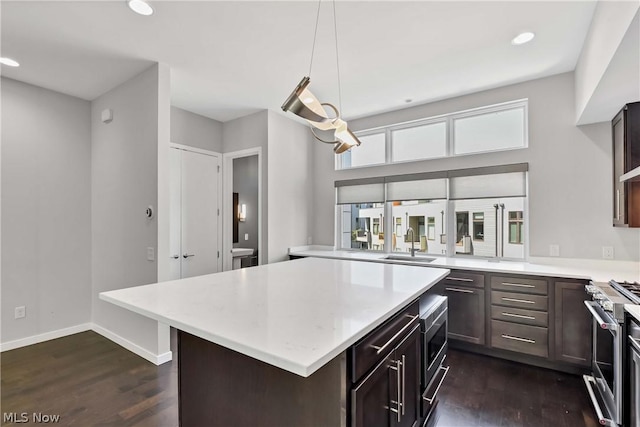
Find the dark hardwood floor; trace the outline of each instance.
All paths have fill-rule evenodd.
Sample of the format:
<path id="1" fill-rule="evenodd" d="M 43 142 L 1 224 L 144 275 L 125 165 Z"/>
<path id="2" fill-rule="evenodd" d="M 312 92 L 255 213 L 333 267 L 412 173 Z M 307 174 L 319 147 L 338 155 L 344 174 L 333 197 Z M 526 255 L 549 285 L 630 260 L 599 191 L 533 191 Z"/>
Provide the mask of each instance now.
<path id="1" fill-rule="evenodd" d="M 24 412 L 31 420 L 34 412 L 61 416 L 58 425 L 124 427 L 129 426 L 174 427 L 178 426 L 177 393 L 177 360 L 157 367 L 93 332 L 86 332 L 7 352 L 1 353 L 1 407 L 4 414 L 15 412 L 19 416 Z M 437 427 L 498 426 L 516 426 L 591 427 L 597 425 L 582 381 L 579 377 L 450 349 L 448 359 L 451 370 L 441 390 L 440 400 L 434 420 Z M 33 423 L 18 423 L 14 425 L 42 425 Z M 175 340 L 172 336 L 172 347 L 175 356 Z M 3 415 L 2 425 L 13 425 L 5 420 Z"/>

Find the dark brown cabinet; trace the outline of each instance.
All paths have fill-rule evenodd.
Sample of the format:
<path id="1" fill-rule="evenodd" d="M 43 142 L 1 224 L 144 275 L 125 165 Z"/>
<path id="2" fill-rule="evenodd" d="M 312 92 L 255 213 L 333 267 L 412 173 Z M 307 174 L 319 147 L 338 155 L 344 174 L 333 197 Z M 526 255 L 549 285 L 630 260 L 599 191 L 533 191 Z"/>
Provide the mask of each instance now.
<path id="1" fill-rule="evenodd" d="M 555 360 L 587 367 L 591 365 L 592 345 L 592 319 L 584 305 L 586 296 L 583 282 L 558 281 L 554 282 L 555 296 Z"/>
<path id="2" fill-rule="evenodd" d="M 612 119 L 613 155 L 613 226 L 621 226 L 640 227 L 640 181 L 634 181 L 620 182 L 620 176 L 640 166 L 640 102 L 628 104 Z"/>
<path id="3" fill-rule="evenodd" d="M 410 427 L 416 425 L 419 420 L 419 398 L 420 376 L 419 372 L 420 342 L 420 330 L 417 325 L 381 362 L 352 389 L 352 409 L 353 413 L 352 426 L 357 427 L 373 426 Z"/>
<path id="4" fill-rule="evenodd" d="M 481 345 L 485 344 L 485 304 L 484 275 L 453 271 L 439 286 L 439 292 L 448 297 L 448 338 Z"/>

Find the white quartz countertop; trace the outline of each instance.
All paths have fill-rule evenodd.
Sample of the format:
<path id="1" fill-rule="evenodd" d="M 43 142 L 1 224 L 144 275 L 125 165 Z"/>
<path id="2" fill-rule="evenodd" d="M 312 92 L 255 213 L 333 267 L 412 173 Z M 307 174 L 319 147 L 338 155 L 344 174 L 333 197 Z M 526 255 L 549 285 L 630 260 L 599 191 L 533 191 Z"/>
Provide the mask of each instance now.
<path id="1" fill-rule="evenodd" d="M 289 254 L 295 256 L 367 261 L 379 263 L 389 263 L 411 265 L 418 265 L 441 268 L 471 270 L 498 273 L 531 275 L 592 280 L 602 282 L 613 280 L 640 281 L 640 263 L 623 261 L 570 259 L 562 258 L 540 258 L 530 259 L 530 262 L 504 261 L 495 262 L 484 259 L 474 259 L 466 257 L 447 257 L 427 255 L 416 255 L 417 259 L 421 257 L 435 258 L 431 263 L 415 263 L 411 261 L 408 253 L 393 253 L 393 255 L 407 256 L 407 261 L 388 260 L 383 258 L 391 254 L 360 251 L 334 250 L 330 247 L 319 246 L 291 248 Z"/>
<path id="2" fill-rule="evenodd" d="M 636 305 L 628 304 L 629 305 L 625 305 L 625 310 L 629 313 L 639 322 L 640 322 L 640 305 Z"/>
<path id="3" fill-rule="evenodd" d="M 415 299 L 448 274 L 449 270 L 445 269 L 313 258 L 291 261 L 100 293 L 100 299 L 107 301 L 204 339 L 304 377 L 308 376 L 345 350 Z"/>

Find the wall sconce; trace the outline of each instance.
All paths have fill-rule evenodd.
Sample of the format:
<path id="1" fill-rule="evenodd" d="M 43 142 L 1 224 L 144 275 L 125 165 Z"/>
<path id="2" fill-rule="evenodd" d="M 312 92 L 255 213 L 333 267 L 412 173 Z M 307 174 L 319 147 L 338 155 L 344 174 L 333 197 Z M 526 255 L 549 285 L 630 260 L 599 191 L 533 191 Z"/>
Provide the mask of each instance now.
<path id="1" fill-rule="evenodd" d="M 246 219 L 246 204 L 242 204 L 239 206 L 238 213 L 238 218 L 240 222 L 244 222 Z"/>

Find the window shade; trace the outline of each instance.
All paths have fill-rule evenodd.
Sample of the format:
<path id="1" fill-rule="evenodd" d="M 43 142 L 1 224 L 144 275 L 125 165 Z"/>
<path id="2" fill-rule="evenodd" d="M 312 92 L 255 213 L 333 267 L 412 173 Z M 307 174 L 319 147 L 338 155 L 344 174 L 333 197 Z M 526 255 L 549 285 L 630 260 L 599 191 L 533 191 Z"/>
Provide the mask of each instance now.
<path id="1" fill-rule="evenodd" d="M 446 199 L 447 195 L 446 190 L 446 179 L 430 179 L 426 180 L 405 181 L 391 182 L 387 183 L 387 200 L 391 201 L 414 200 L 425 200 Z"/>
<path id="2" fill-rule="evenodd" d="M 466 176 L 459 176 L 450 178 L 450 200 L 506 197 L 522 197 L 526 196 L 526 172 L 511 172 L 486 175 Z"/>
<path id="3" fill-rule="evenodd" d="M 357 185 L 337 186 L 337 204 L 377 203 L 381 203 L 384 202 L 384 184 L 381 182 L 376 183 Z"/>

